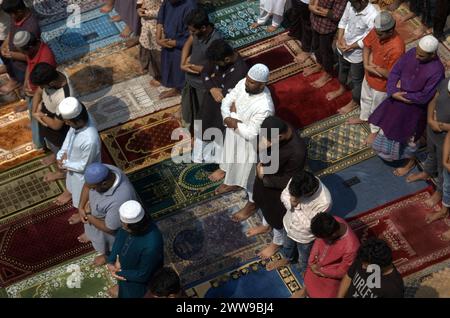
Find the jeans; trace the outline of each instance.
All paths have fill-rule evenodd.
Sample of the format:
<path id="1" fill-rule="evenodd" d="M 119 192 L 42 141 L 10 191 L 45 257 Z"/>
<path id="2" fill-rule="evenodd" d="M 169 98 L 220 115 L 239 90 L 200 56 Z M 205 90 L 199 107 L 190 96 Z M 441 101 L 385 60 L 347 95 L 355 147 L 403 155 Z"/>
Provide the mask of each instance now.
<path id="1" fill-rule="evenodd" d="M 310 242 L 311 243 L 304 244 L 297 242 L 288 237 L 284 230 L 284 244 L 282 250 L 282 254 L 288 259 L 291 264 L 297 262 L 299 263 L 299 270 L 302 276 L 306 271 L 309 257 L 311 249 L 313 245 L 314 241 Z"/>
<path id="2" fill-rule="evenodd" d="M 444 166 L 443 171 L 443 189 L 442 204 L 447 207 L 450 207 L 450 174 L 446 168 Z"/>
<path id="3" fill-rule="evenodd" d="M 343 56 L 338 52 L 339 66 L 339 73 L 338 78 L 341 84 L 347 87 L 347 82 L 349 75 L 351 79 L 352 93 L 352 98 L 354 102 L 360 105 L 362 85 L 365 73 L 363 62 L 359 63 L 350 63 L 349 61 L 345 60 Z"/>
<path id="4" fill-rule="evenodd" d="M 31 123 L 32 139 L 33 144 L 35 145 L 36 149 L 40 149 L 43 148 L 44 141 L 39 132 L 39 123 L 32 115 L 32 105 L 33 107 L 32 101 L 32 97 L 26 97 L 27 101 L 30 119 Z"/>
<path id="5" fill-rule="evenodd" d="M 312 51 L 313 51 L 317 61 L 329 75 L 334 75 L 334 65 L 335 57 L 334 52 L 332 46 L 333 40 L 335 36 L 335 31 L 328 34 L 320 34 L 313 29 L 312 30 Z"/>

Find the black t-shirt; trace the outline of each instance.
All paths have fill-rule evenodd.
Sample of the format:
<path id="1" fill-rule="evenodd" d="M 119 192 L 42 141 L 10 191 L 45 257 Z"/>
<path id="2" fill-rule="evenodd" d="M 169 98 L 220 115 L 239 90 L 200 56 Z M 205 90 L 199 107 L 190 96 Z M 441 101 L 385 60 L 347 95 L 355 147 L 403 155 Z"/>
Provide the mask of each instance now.
<path id="1" fill-rule="evenodd" d="M 377 288 L 376 283 L 377 283 L 374 274 L 376 272 L 367 272 L 367 270 L 362 268 L 362 263 L 356 259 L 355 261 L 348 271 L 347 275 L 352 279 L 352 281 L 345 297 L 348 298 L 404 298 L 404 284 L 401 275 L 395 267 L 391 273 L 386 275 L 381 275 L 379 282 L 379 288 Z"/>

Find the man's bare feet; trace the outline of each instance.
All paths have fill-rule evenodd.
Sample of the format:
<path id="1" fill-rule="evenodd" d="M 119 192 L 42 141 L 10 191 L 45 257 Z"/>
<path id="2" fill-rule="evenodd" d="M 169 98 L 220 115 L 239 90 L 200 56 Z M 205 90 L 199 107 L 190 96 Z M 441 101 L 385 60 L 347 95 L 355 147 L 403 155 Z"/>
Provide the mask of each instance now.
<path id="1" fill-rule="evenodd" d="M 246 233 L 247 237 L 250 237 L 255 236 L 260 234 L 264 234 L 270 232 L 271 228 L 270 226 L 266 226 L 260 225 L 261 226 L 256 226 L 249 229 Z"/>
<path id="2" fill-rule="evenodd" d="M 402 167 L 398 168 L 397 168 L 393 171 L 394 175 L 399 176 L 399 177 L 407 175 L 415 166 L 415 160 L 413 159 L 409 159 L 406 165 Z"/>
<path id="3" fill-rule="evenodd" d="M 78 238 L 77 238 L 80 243 L 89 243 L 91 241 L 86 234 L 86 233 L 81 234 L 83 235 L 78 236 Z"/>
<path id="4" fill-rule="evenodd" d="M 311 54 L 306 52 L 302 52 L 304 51 L 301 52 L 295 56 L 294 60 L 298 63 L 301 64 L 305 63 L 311 56 Z"/>
<path id="5" fill-rule="evenodd" d="M 282 246 L 272 243 L 271 243 L 266 247 L 263 250 L 257 254 L 261 259 L 267 259 L 274 255 L 280 248 Z"/>
<path id="6" fill-rule="evenodd" d="M 442 200 L 442 195 L 440 192 L 436 191 L 428 198 L 428 199 L 424 201 L 425 206 L 431 209 L 432 208 Z"/>
<path id="7" fill-rule="evenodd" d="M 0 65 L 0 74 L 3 74 L 7 72 L 7 69 L 5 65 L 3 64 L 4 65 Z"/>
<path id="8" fill-rule="evenodd" d="M 235 185 L 231 186 L 229 185 L 221 184 L 215 191 L 215 195 L 219 195 L 224 193 L 233 191 L 241 189 L 241 187 Z"/>
<path id="9" fill-rule="evenodd" d="M 344 115 L 350 112 L 359 106 L 358 105 L 358 104 L 352 100 L 349 103 L 342 107 L 338 109 L 338 113 L 342 115 Z"/>
<path id="10" fill-rule="evenodd" d="M 378 133 L 370 133 L 366 140 L 365 139 L 365 144 L 369 146 L 371 146 L 375 140 Z"/>
<path id="11" fill-rule="evenodd" d="M 63 193 L 56 198 L 54 202 L 55 204 L 61 206 L 69 202 L 72 198 L 72 194 L 66 189 Z"/>
<path id="12" fill-rule="evenodd" d="M 163 92 L 159 95 L 159 99 L 163 99 L 177 96 L 179 95 L 179 91 L 177 89 L 173 88 Z"/>
<path id="13" fill-rule="evenodd" d="M 349 118 L 346 122 L 348 124 L 352 125 L 363 124 L 367 122 L 368 121 L 361 120 L 360 118 L 356 117 L 351 117 L 353 118 Z"/>
<path id="14" fill-rule="evenodd" d="M 272 26 L 268 26 L 266 30 L 269 34 L 270 33 L 275 32 L 278 28 L 278 27 L 271 25 Z"/>
<path id="15" fill-rule="evenodd" d="M 71 225 L 77 224 L 81 222 L 81 217 L 79 213 L 75 213 L 68 219 L 68 223 Z"/>
<path id="16" fill-rule="evenodd" d="M 45 183 L 46 181 L 47 183 L 62 179 L 63 179 L 66 177 L 66 173 L 61 171 L 56 171 L 58 172 L 50 172 L 45 175 L 43 179 Z"/>
<path id="17" fill-rule="evenodd" d="M 48 166 L 56 162 L 56 155 L 53 153 L 40 160 L 41 164 L 45 165 L 43 166 Z"/>
<path id="18" fill-rule="evenodd" d="M 100 10 L 101 13 L 107 13 L 111 12 L 114 6 L 115 5 L 111 4 L 108 3 L 103 6 L 102 7 Z"/>
<path id="19" fill-rule="evenodd" d="M 446 242 L 450 241 L 450 230 L 449 230 L 445 232 L 440 235 L 441 240 L 446 241 L 448 241 Z"/>
<path id="20" fill-rule="evenodd" d="M 252 202 L 248 201 L 244 207 L 240 210 L 232 215 L 231 218 L 234 222 L 241 222 L 247 219 L 255 213 L 257 209 L 256 204 Z"/>
<path id="21" fill-rule="evenodd" d="M 152 80 L 151 79 L 149 83 L 150 85 L 150 86 L 154 87 L 158 87 L 162 84 L 157 80 L 153 79 Z"/>
<path id="22" fill-rule="evenodd" d="M 253 22 L 250 26 L 251 29 L 255 29 L 260 27 L 261 25 L 256 22 L 254 24 Z"/>
<path id="23" fill-rule="evenodd" d="M 304 69 L 303 72 L 303 76 L 306 77 L 310 76 L 311 75 L 319 72 L 323 70 L 322 69 L 321 65 L 317 64 L 315 64 L 311 66 Z"/>
<path id="24" fill-rule="evenodd" d="M 438 211 L 433 212 L 428 214 L 426 217 L 425 221 L 429 224 L 440 219 L 448 217 L 449 212 L 449 208 L 444 206 L 442 206 L 442 208 Z"/>
<path id="25" fill-rule="evenodd" d="M 326 94 L 326 98 L 329 102 L 330 101 L 344 94 L 345 93 L 345 89 L 341 84 L 339 88 L 339 89 L 330 92 Z"/>
<path id="26" fill-rule="evenodd" d="M 332 78 L 328 73 L 324 73 L 320 78 L 310 84 L 315 88 L 321 88 L 327 84 L 328 82 L 332 80 Z"/>
<path id="27" fill-rule="evenodd" d="M 112 287 L 108 289 L 108 295 L 113 298 L 118 298 L 119 290 L 119 286 L 117 285 L 116 285 L 112 286 Z"/>
<path id="28" fill-rule="evenodd" d="M 427 173 L 423 171 L 422 172 L 416 173 L 414 173 L 410 175 L 406 178 L 406 180 L 408 183 L 422 180 L 425 181 L 429 179 L 430 179 L 430 175 Z"/>
<path id="29" fill-rule="evenodd" d="M 290 298 L 305 298 L 307 294 L 306 293 L 306 289 L 304 288 L 301 289 L 296 291 L 292 294 Z"/>
<path id="30" fill-rule="evenodd" d="M 120 16 L 121 15 L 118 15 L 111 17 L 111 20 L 114 22 L 120 22 L 122 20 Z"/>
<path id="31" fill-rule="evenodd" d="M 125 26 L 124 30 L 120 33 L 120 37 L 125 38 L 129 38 L 132 32 L 132 30 L 127 26 Z"/>
<path id="32" fill-rule="evenodd" d="M 267 263 L 266 268 L 267 271 L 271 271 L 280 268 L 280 267 L 288 265 L 289 263 L 288 259 L 284 258 L 274 261 L 271 261 Z"/>
<path id="33" fill-rule="evenodd" d="M 96 266 L 101 266 L 106 264 L 107 260 L 107 259 L 106 255 L 102 254 L 103 255 L 99 255 L 94 258 L 93 264 Z"/>
<path id="34" fill-rule="evenodd" d="M 12 92 L 16 89 L 20 87 L 21 85 L 21 84 L 14 80 L 9 80 L 9 81 L 0 87 L 0 94 L 6 95 Z"/>
<path id="35" fill-rule="evenodd" d="M 219 181 L 225 177 L 226 172 L 220 169 L 218 169 L 213 172 L 213 173 L 209 175 L 208 179 L 214 182 L 215 182 Z"/>

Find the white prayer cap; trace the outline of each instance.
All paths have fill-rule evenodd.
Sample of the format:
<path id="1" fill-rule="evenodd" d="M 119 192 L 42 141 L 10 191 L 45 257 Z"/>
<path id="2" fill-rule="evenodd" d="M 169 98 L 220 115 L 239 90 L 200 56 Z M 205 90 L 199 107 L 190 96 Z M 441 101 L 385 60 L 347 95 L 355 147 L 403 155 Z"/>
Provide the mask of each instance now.
<path id="1" fill-rule="evenodd" d="M 263 64 L 258 63 L 251 67 L 249 71 L 248 72 L 248 76 L 255 81 L 265 83 L 269 81 L 269 70 L 267 66 Z"/>
<path id="2" fill-rule="evenodd" d="M 31 34 L 27 31 L 22 30 L 20 31 L 19 31 L 14 34 L 13 43 L 15 47 L 20 48 L 27 46 L 30 41 L 31 37 Z"/>
<path id="3" fill-rule="evenodd" d="M 134 200 L 129 200 L 121 205 L 119 208 L 120 219 L 123 223 L 128 224 L 132 224 L 137 223 L 143 219 L 145 212 L 140 203 Z"/>
<path id="4" fill-rule="evenodd" d="M 439 42 L 434 36 L 430 35 L 426 35 L 420 39 L 418 46 L 424 51 L 428 53 L 433 53 L 437 51 Z"/>
<path id="5" fill-rule="evenodd" d="M 61 101 L 61 102 L 58 107 L 58 113 L 63 117 L 61 118 L 69 120 L 77 117 L 81 113 L 83 108 L 81 104 L 76 98 L 72 97 L 68 97 Z"/>

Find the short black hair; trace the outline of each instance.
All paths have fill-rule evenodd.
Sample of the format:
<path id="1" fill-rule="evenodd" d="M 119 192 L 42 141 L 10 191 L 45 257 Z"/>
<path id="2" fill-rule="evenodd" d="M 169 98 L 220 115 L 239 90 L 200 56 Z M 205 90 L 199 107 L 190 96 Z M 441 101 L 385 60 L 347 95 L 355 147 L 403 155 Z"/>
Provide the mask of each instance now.
<path id="1" fill-rule="evenodd" d="M 299 198 L 306 195 L 315 193 L 318 189 L 320 184 L 318 179 L 311 173 L 307 171 L 302 170 L 294 175 L 291 180 L 288 188 L 290 195 L 296 198 Z"/>
<path id="2" fill-rule="evenodd" d="M 379 265 L 382 269 L 383 268 L 392 264 L 392 251 L 388 244 L 384 240 L 374 237 L 369 238 L 362 243 L 358 252 L 358 259 L 362 262 Z"/>
<path id="3" fill-rule="evenodd" d="M 153 221 L 149 213 L 146 212 L 143 217 L 139 222 L 130 224 L 127 224 L 127 227 L 130 231 L 133 236 L 141 236 L 146 234 L 149 230 L 153 223 Z"/>
<path id="4" fill-rule="evenodd" d="M 49 64 L 44 62 L 41 62 L 36 65 L 33 70 L 30 74 L 30 81 L 35 85 L 41 86 L 43 85 L 47 85 L 58 78 L 58 73 L 55 66 Z"/>
<path id="5" fill-rule="evenodd" d="M 286 133 L 288 130 L 288 124 L 278 117 L 274 116 L 270 116 L 266 118 L 265 119 L 261 126 L 262 129 L 266 129 L 266 136 L 269 141 L 272 140 L 272 137 L 276 138 L 278 136 L 272 136 L 272 129 L 278 129 L 278 133 L 281 134 Z"/>
<path id="6" fill-rule="evenodd" d="M 325 212 L 322 212 L 315 215 L 311 221 L 311 231 L 314 236 L 318 238 L 326 239 L 332 236 L 335 232 L 339 230 L 340 226 L 338 221 L 331 215 Z"/>
<path id="7" fill-rule="evenodd" d="M 201 27 L 206 26 L 212 25 L 212 24 L 209 20 L 209 19 L 208 15 L 206 11 L 200 8 L 190 11 L 186 16 L 184 21 L 187 26 L 190 26 L 196 29 L 200 29 Z"/>
<path id="8" fill-rule="evenodd" d="M 170 295 L 174 295 L 180 293 L 181 289 L 181 284 L 180 279 L 178 275 L 172 268 L 168 267 L 163 267 L 156 272 L 153 276 L 150 282 L 149 287 L 150 292 L 154 295 L 158 297 L 167 297 Z"/>
<path id="9" fill-rule="evenodd" d="M 215 39 L 210 45 L 207 49 L 206 52 L 206 56 L 209 61 L 215 62 L 220 61 L 224 61 L 226 57 L 232 57 L 235 52 L 231 45 L 223 39 Z"/>
<path id="10" fill-rule="evenodd" d="M 8 14 L 15 13 L 19 11 L 23 11 L 27 10 L 27 8 L 23 0 L 4 0 L 2 4 L 1 5 L 1 9 Z"/>

